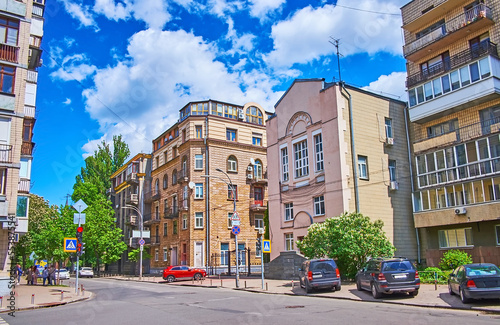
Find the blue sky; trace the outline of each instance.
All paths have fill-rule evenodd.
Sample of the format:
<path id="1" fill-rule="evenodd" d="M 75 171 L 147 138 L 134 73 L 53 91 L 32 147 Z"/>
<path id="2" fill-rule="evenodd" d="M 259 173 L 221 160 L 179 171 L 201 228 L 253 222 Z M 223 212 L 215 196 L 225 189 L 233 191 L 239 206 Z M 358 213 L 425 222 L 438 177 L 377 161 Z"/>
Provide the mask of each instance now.
<path id="1" fill-rule="evenodd" d="M 178 110 L 191 101 L 214 99 L 242 105 L 250 101 L 259 102 L 267 111 L 273 111 L 275 103 L 296 78 L 325 78 L 328 82 L 338 77 L 336 49 L 330 42 L 331 38 L 340 40 L 342 79 L 351 84 L 405 99 L 405 62 L 402 56 L 402 40 L 400 7 L 409 1 L 385 0 L 337 1 L 315 0 L 202 0 L 50 0 L 46 5 L 43 44 L 43 65 L 39 70 L 37 102 L 37 120 L 34 131 L 35 150 L 32 171 L 33 193 L 43 196 L 53 204 L 64 204 L 66 194 L 71 194 L 75 178 L 84 164 L 84 158 L 93 152 L 102 140 L 110 141 L 115 134 L 122 134 L 133 155 L 140 152 L 151 152 L 151 141 L 177 120 Z"/>

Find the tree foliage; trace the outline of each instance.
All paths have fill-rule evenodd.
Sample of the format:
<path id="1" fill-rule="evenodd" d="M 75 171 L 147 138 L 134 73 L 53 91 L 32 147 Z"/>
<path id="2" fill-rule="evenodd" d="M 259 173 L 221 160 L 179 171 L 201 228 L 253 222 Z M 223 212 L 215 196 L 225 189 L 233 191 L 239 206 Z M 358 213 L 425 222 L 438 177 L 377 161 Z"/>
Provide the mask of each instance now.
<path id="1" fill-rule="evenodd" d="M 341 273 L 349 278 L 354 278 L 355 274 L 369 257 L 390 256 L 394 254 L 395 248 L 387 238 L 382 228 L 384 223 L 381 220 L 371 221 L 369 217 L 356 213 L 345 213 L 337 218 L 328 218 L 322 223 L 315 223 L 310 226 L 307 234 L 303 240 L 296 242 L 302 254 L 309 258 L 314 258 L 327 257 L 336 259 Z"/>
<path id="2" fill-rule="evenodd" d="M 461 265 L 468 264 L 472 263 L 472 259 L 470 255 L 467 253 L 463 251 L 457 250 L 449 250 L 443 254 L 443 256 L 439 264 L 440 268 L 443 270 L 452 270 Z"/>

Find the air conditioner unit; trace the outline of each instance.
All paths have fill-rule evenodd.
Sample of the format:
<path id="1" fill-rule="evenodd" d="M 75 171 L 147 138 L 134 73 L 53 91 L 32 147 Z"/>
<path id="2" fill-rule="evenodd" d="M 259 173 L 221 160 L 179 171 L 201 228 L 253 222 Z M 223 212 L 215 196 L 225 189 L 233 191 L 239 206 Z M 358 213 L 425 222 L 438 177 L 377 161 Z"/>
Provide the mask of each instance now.
<path id="1" fill-rule="evenodd" d="M 394 143 L 394 138 L 390 137 L 387 137 L 386 140 L 386 145 L 392 146 Z"/>
<path id="2" fill-rule="evenodd" d="M 247 177 L 249 179 L 253 179 L 253 174 L 248 174 Z"/>
<path id="3" fill-rule="evenodd" d="M 243 109 L 239 109 L 238 112 L 238 119 L 243 120 L 244 120 L 245 116 Z"/>
<path id="4" fill-rule="evenodd" d="M 258 234 L 264 234 L 265 232 L 264 228 L 258 228 Z"/>
<path id="5" fill-rule="evenodd" d="M 252 172 L 253 171 L 253 167 L 252 166 L 248 166 L 247 169 L 248 171 Z"/>
<path id="6" fill-rule="evenodd" d="M 460 207 L 458 208 L 457 208 L 454 210 L 455 214 L 459 215 L 462 214 L 466 214 L 466 208 L 464 207 Z"/>
<path id="7" fill-rule="evenodd" d="M 391 181 L 389 185 L 389 189 L 392 191 L 398 190 L 398 182 L 394 181 Z"/>

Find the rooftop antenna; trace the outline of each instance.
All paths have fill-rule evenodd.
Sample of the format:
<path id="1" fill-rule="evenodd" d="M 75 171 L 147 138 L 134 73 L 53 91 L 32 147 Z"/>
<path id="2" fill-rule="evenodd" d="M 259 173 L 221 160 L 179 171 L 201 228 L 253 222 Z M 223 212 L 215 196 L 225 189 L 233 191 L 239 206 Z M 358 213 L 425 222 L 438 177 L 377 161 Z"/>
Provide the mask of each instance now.
<path id="1" fill-rule="evenodd" d="M 341 78 L 340 61 L 340 56 L 343 55 L 339 53 L 339 44 L 340 39 L 334 39 L 334 38 L 330 36 L 330 38 L 329 42 L 336 47 L 337 52 L 336 52 L 338 64 L 339 82 L 343 81 L 342 80 Z"/>

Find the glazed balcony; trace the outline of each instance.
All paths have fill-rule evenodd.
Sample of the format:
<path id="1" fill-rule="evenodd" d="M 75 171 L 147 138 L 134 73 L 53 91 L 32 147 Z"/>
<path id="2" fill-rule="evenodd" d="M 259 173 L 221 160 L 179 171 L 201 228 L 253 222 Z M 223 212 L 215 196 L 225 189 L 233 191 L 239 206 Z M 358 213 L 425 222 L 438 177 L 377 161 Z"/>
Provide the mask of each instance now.
<path id="1" fill-rule="evenodd" d="M 29 193 L 30 191 L 30 180 L 28 179 L 20 179 L 18 186 L 18 192 L 23 193 Z"/>
<path id="2" fill-rule="evenodd" d="M 36 110 L 37 109 L 33 106 L 24 105 L 24 114 L 25 118 L 35 118 Z"/>
<path id="3" fill-rule="evenodd" d="M 38 76 L 38 72 L 33 70 L 28 70 L 27 73 L 27 78 L 26 80 L 31 83 L 37 83 Z"/>
<path id="4" fill-rule="evenodd" d="M 403 48 L 405 58 L 410 61 L 416 62 L 426 56 L 431 56 L 434 51 L 436 56 L 441 49 L 453 43 L 466 39 L 468 35 L 482 29 L 495 23 L 492 19 L 492 10 L 484 4 L 479 4 L 474 7 L 448 21 L 433 31 L 412 42 L 406 44 Z"/>
<path id="5" fill-rule="evenodd" d="M 12 145 L 0 144 L 0 163 L 12 163 Z"/>
<path id="6" fill-rule="evenodd" d="M 450 12 L 456 8 L 465 6 L 464 5 L 471 0 L 424 0 L 420 1 L 411 1 L 402 7 L 403 29 L 408 31 L 414 33 L 420 30 L 441 18 L 444 13 Z M 416 16 L 415 13 L 419 13 Z"/>
<path id="7" fill-rule="evenodd" d="M 10 13 L 15 15 L 24 17 L 26 14 L 26 4 L 20 1 L 12 0 L 2 0 L 4 1 L 0 1 L 0 11 L 2 11 Z"/>
<path id="8" fill-rule="evenodd" d="M 0 43 L 0 60 L 1 60 L 14 63 L 18 63 L 18 57 L 19 47 L 12 45 Z"/>
<path id="9" fill-rule="evenodd" d="M 23 155 L 32 156 L 35 143 L 28 141 L 23 141 L 22 144 L 21 151 L 21 155 Z"/>

